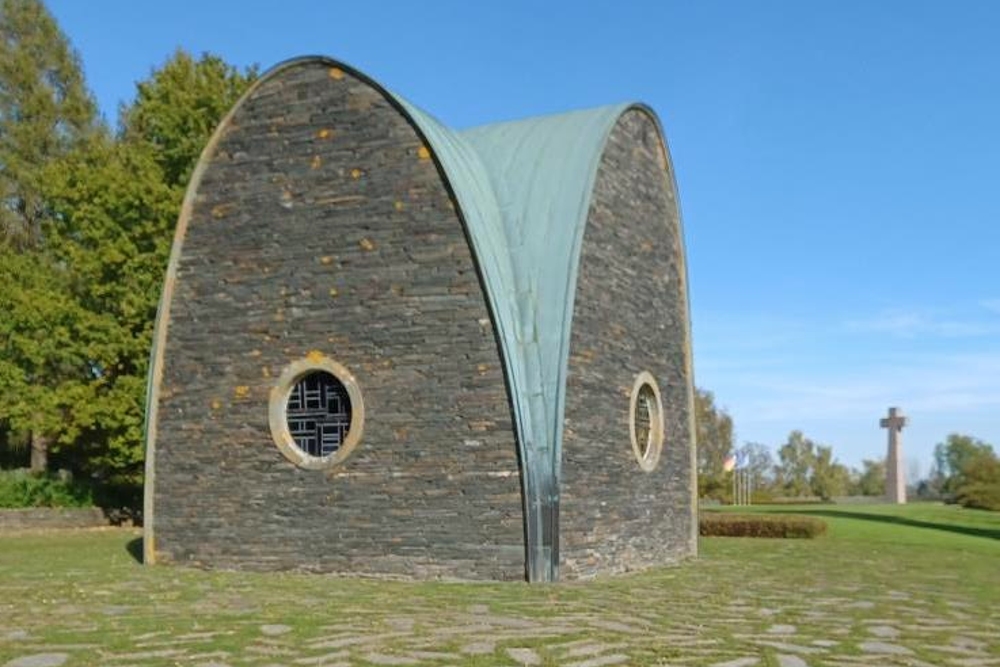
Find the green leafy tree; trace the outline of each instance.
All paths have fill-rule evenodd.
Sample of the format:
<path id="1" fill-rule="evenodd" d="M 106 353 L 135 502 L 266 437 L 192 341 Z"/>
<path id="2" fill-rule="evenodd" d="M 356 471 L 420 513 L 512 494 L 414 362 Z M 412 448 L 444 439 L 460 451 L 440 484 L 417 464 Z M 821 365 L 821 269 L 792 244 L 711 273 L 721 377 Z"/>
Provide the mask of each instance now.
<path id="1" fill-rule="evenodd" d="M 47 173 L 47 197 L 56 215 L 48 237 L 50 251 L 60 264 L 69 268 L 70 289 L 75 307 L 86 313 L 100 333 L 85 349 L 91 395 L 86 403 L 77 407 L 71 414 L 73 430 L 80 435 L 73 458 L 76 466 L 102 478 L 121 476 L 137 481 L 141 467 L 144 388 L 153 323 L 178 203 L 174 190 L 165 184 L 160 170 L 148 152 L 106 137 L 98 137 L 52 166 Z"/>
<path id="2" fill-rule="evenodd" d="M 847 493 L 850 482 L 850 472 L 848 468 L 834 459 L 832 448 L 828 446 L 819 445 L 815 449 L 810 476 L 810 487 L 812 494 L 824 500 L 829 500 L 837 496 L 841 496 Z"/>
<path id="3" fill-rule="evenodd" d="M 19 432 L 13 431 L 8 423 L 0 421 L 0 470 L 11 468 L 22 468 L 27 467 L 29 452 L 29 446 L 28 433 L 23 431 Z M 0 361 L 0 366 L 4 362 Z"/>
<path id="4" fill-rule="evenodd" d="M 117 139 L 98 133 L 46 170 L 46 195 L 55 215 L 47 236 L 51 251 L 61 265 L 69 266 L 70 286 L 76 304 L 101 324 L 101 337 L 88 350 L 87 362 L 92 373 L 90 401 L 73 412 L 81 436 L 75 453 L 78 466 L 97 476 L 117 482 L 137 482 L 141 476 L 145 386 L 154 322 L 176 220 L 187 182 L 199 154 L 222 117 L 254 77 L 252 70 L 242 74 L 211 55 L 197 61 L 180 51 L 147 81 L 139 84 L 136 102 L 122 111 L 122 125 Z"/>
<path id="5" fill-rule="evenodd" d="M 796 430 L 791 432 L 785 444 L 781 446 L 778 452 L 779 462 L 776 473 L 783 492 L 789 497 L 800 497 L 810 495 L 811 489 L 810 477 L 816 458 L 815 444 L 803 435 L 801 431 Z"/>
<path id="6" fill-rule="evenodd" d="M 886 468 L 884 459 L 870 460 L 865 459 L 862 463 L 862 469 L 853 485 L 852 493 L 856 495 L 876 497 L 885 495 Z"/>
<path id="7" fill-rule="evenodd" d="M 69 151 L 80 138 L 87 135 L 96 125 L 95 105 L 85 87 L 79 60 L 53 18 L 39 0 L 0 0 L 0 240 L 21 249 L 37 246 L 41 238 L 41 224 L 49 211 L 43 193 L 42 169 L 52 160 Z"/>
<path id="8" fill-rule="evenodd" d="M 945 442 L 937 444 L 934 451 L 935 463 L 935 469 L 933 475 L 936 484 L 945 496 L 953 496 L 964 482 L 971 461 L 981 460 L 982 455 L 987 457 L 994 454 L 992 446 L 972 436 L 953 433 L 948 435 Z"/>
<path id="9" fill-rule="evenodd" d="M 46 470 L 50 445 L 70 443 L 80 432 L 73 427 L 72 413 L 77 406 L 87 404 L 91 397 L 88 352 L 91 342 L 100 336 L 100 324 L 94 316 L 83 309 L 73 300 L 69 287 L 70 278 L 65 268 L 41 253 L 24 253 L 0 244 L 0 283 L 5 287 L 0 292 L 0 346 L 0 417 L 14 433 L 29 433 L 32 470 Z"/>
<path id="10" fill-rule="evenodd" d="M 79 61 L 51 15 L 39 0 L 0 0 L 0 247 L 0 282 L 2 286 L 0 334 L 0 418 L 7 443 L 30 442 L 32 469 L 39 471 L 46 469 L 50 443 L 65 438 L 60 419 L 82 387 L 78 328 L 87 324 L 76 320 L 80 313 L 70 299 L 65 268 L 55 263 L 43 243 L 43 225 L 52 213 L 44 194 L 46 168 L 99 128 L 93 102 L 85 87 Z"/>
<path id="11" fill-rule="evenodd" d="M 210 55 L 196 61 L 181 51 L 141 85 L 135 103 L 122 110 L 121 130 L 116 137 L 96 127 L 32 167 L 31 183 L 45 215 L 35 223 L 41 243 L 29 254 L 16 252 L 14 244 L 5 244 L 0 266 L 5 288 L 0 305 L 5 316 L 0 326 L 0 421 L 13 429 L 31 429 L 44 446 L 49 442 L 74 469 L 111 482 L 138 482 L 141 476 L 144 393 L 153 325 L 176 219 L 187 182 L 199 153 L 223 115 L 255 76 L 253 70 L 239 72 Z"/>
<path id="12" fill-rule="evenodd" d="M 147 80 L 138 84 L 135 102 L 123 111 L 121 118 L 122 132 L 126 140 L 143 144 L 150 149 L 155 160 L 162 170 L 166 185 L 183 189 L 190 177 L 197 159 L 218 123 L 257 77 L 256 66 L 241 71 L 214 55 L 204 54 L 197 60 L 185 51 L 179 50 Z"/>
<path id="13" fill-rule="evenodd" d="M 966 507 L 996 511 L 1000 511 L 1000 460 L 991 449 L 980 449 L 964 460 L 961 470 L 961 480 L 955 491 L 956 502 Z"/>
<path id="14" fill-rule="evenodd" d="M 733 453 L 733 420 L 726 410 L 715 405 L 713 393 L 696 388 L 695 395 L 695 413 L 699 496 L 723 500 L 730 492 L 729 476 L 724 469 L 725 460 Z"/>

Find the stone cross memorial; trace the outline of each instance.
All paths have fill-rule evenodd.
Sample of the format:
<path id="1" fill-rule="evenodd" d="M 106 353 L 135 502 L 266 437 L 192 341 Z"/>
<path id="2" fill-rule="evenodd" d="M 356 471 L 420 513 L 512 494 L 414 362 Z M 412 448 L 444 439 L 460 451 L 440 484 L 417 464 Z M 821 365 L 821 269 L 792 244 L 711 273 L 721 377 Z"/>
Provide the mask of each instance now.
<path id="1" fill-rule="evenodd" d="M 886 496 L 889 503 L 906 504 L 905 476 L 903 470 L 903 458 L 901 454 L 901 438 L 900 434 L 903 427 L 907 425 L 908 420 L 897 407 L 890 407 L 888 417 L 880 419 L 880 427 L 888 429 L 888 448 L 886 460 Z"/>

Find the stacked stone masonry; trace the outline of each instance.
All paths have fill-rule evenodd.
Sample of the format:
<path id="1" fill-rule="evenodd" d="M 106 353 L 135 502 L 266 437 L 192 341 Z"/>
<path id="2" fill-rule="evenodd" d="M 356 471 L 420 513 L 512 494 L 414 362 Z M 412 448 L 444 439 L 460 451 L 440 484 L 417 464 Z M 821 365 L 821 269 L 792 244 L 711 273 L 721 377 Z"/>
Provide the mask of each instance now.
<path id="1" fill-rule="evenodd" d="M 266 83 L 235 113 L 206 168 L 184 240 L 170 316 L 158 426 L 155 547 L 158 560 L 262 569 L 289 568 L 471 578 L 523 579 L 525 571 L 518 462 L 501 364 L 487 306 L 455 206 L 420 138 L 396 108 L 368 84 L 340 70 L 335 80 L 327 66 L 311 66 Z M 328 472 L 299 469 L 281 455 L 269 434 L 267 404 L 273 381 L 288 363 L 315 350 L 335 358 L 355 375 L 363 392 L 367 416 L 363 443 L 345 463 Z"/>
<path id="2" fill-rule="evenodd" d="M 675 193 L 656 123 L 645 111 L 630 110 L 621 117 L 609 137 L 599 167 L 583 241 L 574 308 L 564 429 L 560 527 L 561 577 L 572 578 L 672 562 L 693 552 L 689 391 L 686 342 L 688 334 L 685 276 Z M 661 390 L 665 425 L 664 449 L 657 467 L 649 473 L 640 471 L 629 440 L 629 400 L 635 378 L 640 371 L 650 371 Z"/>

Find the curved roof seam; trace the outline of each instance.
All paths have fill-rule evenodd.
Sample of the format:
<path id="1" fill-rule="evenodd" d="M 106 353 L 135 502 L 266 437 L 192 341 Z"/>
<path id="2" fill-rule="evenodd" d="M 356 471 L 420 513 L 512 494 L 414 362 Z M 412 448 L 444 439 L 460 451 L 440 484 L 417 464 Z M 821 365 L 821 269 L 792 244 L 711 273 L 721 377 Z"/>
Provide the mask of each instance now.
<path id="1" fill-rule="evenodd" d="M 544 433 L 544 441 L 536 444 L 536 453 L 542 456 L 556 494 L 561 460 L 562 411 L 576 274 L 575 270 L 597 169 L 608 135 L 622 113 L 632 105 L 617 105 L 550 116 L 545 116 L 473 128 L 462 133 L 477 148 L 485 162 L 500 204 L 508 237 L 508 251 L 520 258 L 521 270 L 514 273 L 517 308 L 521 324 L 533 334 L 522 331 L 520 352 L 532 371 L 528 375 L 529 386 L 520 388 L 533 397 L 529 418 L 538 434 Z"/>

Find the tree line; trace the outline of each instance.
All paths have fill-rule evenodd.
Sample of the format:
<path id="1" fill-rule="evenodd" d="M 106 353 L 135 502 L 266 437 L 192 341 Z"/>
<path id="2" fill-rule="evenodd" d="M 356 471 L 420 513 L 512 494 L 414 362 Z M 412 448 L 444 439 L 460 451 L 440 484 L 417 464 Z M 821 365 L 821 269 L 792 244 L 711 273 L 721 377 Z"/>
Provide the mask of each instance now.
<path id="1" fill-rule="evenodd" d="M 766 502 L 787 498 L 815 498 L 826 500 L 846 496 L 884 496 L 886 469 L 884 459 L 863 460 L 861 468 L 849 468 L 835 459 L 832 446 L 815 443 L 798 430 L 792 430 L 785 442 L 777 446 L 777 459 L 766 445 L 754 442 L 735 446 L 733 420 L 726 410 L 716 405 L 713 393 L 698 389 L 695 398 L 695 415 L 698 458 L 698 492 L 700 498 L 726 503 L 732 500 L 732 474 L 726 460 L 738 457 L 750 481 L 755 502 Z M 992 445 L 968 435 L 950 434 L 945 441 L 936 445 L 934 465 L 928 476 L 911 484 L 909 494 L 919 498 L 943 500 L 981 509 L 1000 510 L 1000 460 Z"/>
<path id="2" fill-rule="evenodd" d="M 238 69 L 207 53 L 197 58 L 179 50 L 136 86 L 134 99 L 120 107 L 114 129 L 99 114 L 76 53 L 40 0 L 0 0 L 0 314 L 0 463 L 30 460 L 32 469 L 65 468 L 108 485 L 136 486 L 141 483 L 145 386 L 153 325 L 178 210 L 197 157 L 219 121 L 257 75 L 256 68 Z"/>

